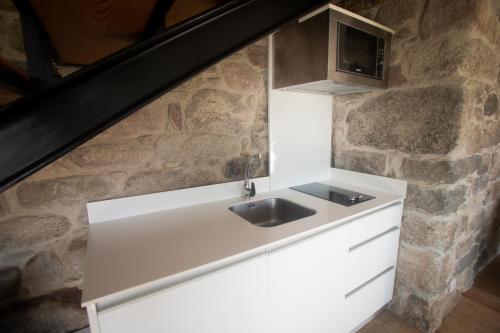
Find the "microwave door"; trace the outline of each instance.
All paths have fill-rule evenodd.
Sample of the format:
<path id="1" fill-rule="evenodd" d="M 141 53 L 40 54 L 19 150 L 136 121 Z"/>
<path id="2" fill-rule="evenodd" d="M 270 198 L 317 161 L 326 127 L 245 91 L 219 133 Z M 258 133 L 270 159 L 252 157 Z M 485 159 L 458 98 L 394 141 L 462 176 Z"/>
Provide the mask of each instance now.
<path id="1" fill-rule="evenodd" d="M 343 71 L 356 74 L 373 77 L 377 77 L 377 55 L 379 39 L 375 36 L 360 30 L 338 22 L 338 44 L 337 69 Z"/>

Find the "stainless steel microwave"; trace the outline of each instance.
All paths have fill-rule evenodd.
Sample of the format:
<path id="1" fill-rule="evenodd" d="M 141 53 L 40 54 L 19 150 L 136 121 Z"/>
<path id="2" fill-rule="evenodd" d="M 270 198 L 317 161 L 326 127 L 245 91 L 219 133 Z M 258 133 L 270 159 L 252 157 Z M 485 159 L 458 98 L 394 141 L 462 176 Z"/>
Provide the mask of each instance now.
<path id="1" fill-rule="evenodd" d="M 349 12 L 333 5 L 329 5 L 324 9 L 304 17 L 296 23 L 285 27 L 273 35 L 273 88 L 333 94 L 355 92 L 383 88 L 387 88 L 389 68 L 391 40 L 394 31 L 375 22 Z"/>

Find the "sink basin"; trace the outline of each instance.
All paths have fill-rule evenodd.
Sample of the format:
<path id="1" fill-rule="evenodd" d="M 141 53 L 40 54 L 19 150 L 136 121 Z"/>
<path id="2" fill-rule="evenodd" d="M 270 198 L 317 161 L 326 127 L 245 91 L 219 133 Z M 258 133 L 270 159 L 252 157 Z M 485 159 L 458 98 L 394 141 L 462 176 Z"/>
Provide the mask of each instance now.
<path id="1" fill-rule="evenodd" d="M 233 205 L 229 209 L 233 212 L 249 222 L 260 227 L 271 227 L 298 220 L 316 214 L 315 210 L 307 208 L 284 199 L 278 198 L 268 198 L 260 200 Z"/>

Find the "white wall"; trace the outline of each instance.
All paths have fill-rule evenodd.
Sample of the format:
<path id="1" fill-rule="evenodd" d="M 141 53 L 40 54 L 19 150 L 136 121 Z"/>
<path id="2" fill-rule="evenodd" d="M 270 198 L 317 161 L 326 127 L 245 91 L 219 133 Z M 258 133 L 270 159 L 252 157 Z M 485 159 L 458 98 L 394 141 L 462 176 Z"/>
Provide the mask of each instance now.
<path id="1" fill-rule="evenodd" d="M 298 185 L 315 181 L 329 179 L 331 154 L 332 114 L 332 97 L 328 95 L 311 94 L 277 90 L 272 89 L 273 62 L 272 43 L 272 36 L 269 43 L 269 107 L 268 111 L 269 117 L 269 155 L 270 186 L 272 190 Z"/>

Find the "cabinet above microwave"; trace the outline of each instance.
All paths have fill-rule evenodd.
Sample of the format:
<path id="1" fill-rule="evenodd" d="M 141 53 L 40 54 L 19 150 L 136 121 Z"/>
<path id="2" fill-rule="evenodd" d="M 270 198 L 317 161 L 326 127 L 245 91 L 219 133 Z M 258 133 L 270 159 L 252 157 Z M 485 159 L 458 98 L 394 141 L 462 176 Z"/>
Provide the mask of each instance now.
<path id="1" fill-rule="evenodd" d="M 394 30 L 367 19 L 336 6 L 329 4 L 302 18 L 298 22 L 285 27 L 273 35 L 273 88 L 278 89 L 325 94 L 341 94 L 387 88 L 389 67 L 391 40 Z"/>

